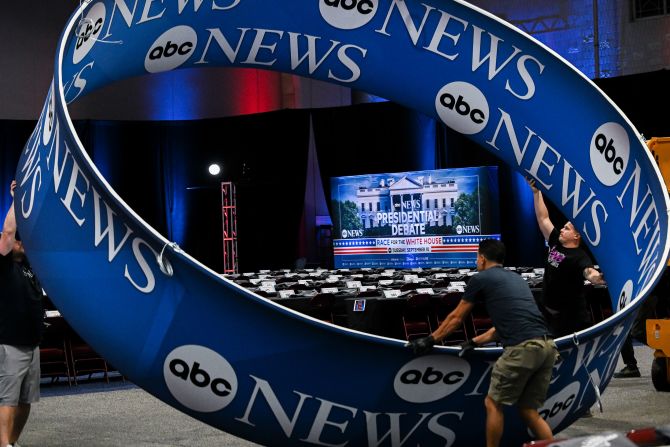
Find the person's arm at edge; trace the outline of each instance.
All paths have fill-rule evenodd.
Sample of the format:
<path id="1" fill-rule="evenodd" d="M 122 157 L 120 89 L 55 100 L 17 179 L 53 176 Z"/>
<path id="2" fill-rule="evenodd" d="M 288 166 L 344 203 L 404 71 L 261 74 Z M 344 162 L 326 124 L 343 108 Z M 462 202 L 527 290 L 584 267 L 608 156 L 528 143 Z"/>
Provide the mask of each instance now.
<path id="1" fill-rule="evenodd" d="M 549 236 L 554 228 L 554 226 L 550 219 L 548 210 L 544 202 L 541 191 L 535 186 L 535 180 L 526 178 L 532 190 L 535 214 L 539 228 L 545 240 L 549 240 Z"/>
<path id="2" fill-rule="evenodd" d="M 11 252 L 14 246 L 15 240 L 15 235 L 17 229 L 14 206 L 14 202 L 13 199 L 4 221 L 2 232 L 0 239 L 0 255 L 5 256 Z M 10 188 L 12 199 L 14 198 L 14 191 L 16 187 L 16 181 L 12 181 Z"/>
<path id="3" fill-rule="evenodd" d="M 607 284 L 602 273 L 591 267 L 586 267 L 583 272 L 584 278 L 591 282 L 592 284 L 597 285 L 602 285 Z"/>
<path id="4" fill-rule="evenodd" d="M 479 346 L 480 345 L 496 341 L 498 341 L 498 339 L 495 327 L 492 327 L 484 333 L 472 338 L 472 342 Z"/>

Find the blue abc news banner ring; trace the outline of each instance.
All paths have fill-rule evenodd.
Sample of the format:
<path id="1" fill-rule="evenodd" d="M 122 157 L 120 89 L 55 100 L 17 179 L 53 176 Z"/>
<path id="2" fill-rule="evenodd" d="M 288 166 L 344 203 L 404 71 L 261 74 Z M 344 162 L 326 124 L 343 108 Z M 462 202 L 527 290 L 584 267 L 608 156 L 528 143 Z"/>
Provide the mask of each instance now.
<path id="1" fill-rule="evenodd" d="M 131 76 L 190 67 L 235 66 L 275 70 L 336 83 L 384 97 L 434 117 L 472 139 L 524 175 L 535 177 L 542 192 L 576 224 L 607 278 L 615 315 L 573 337 L 558 340 L 562 361 L 557 366 L 542 414 L 556 432 L 568 426 L 594 403 L 611 378 L 619 351 L 640 303 L 659 278 L 668 257 L 668 199 L 661 176 L 634 127 L 594 84 L 546 47 L 484 11 L 457 0 L 335 0 L 276 2 L 256 0 L 186 0 L 175 2 L 104 0 L 84 2 L 71 17 L 59 41 L 53 83 L 38 123 L 23 152 L 17 171 L 16 211 L 27 251 L 55 303 L 76 331 L 131 380 L 166 403 L 206 423 L 264 445 L 481 445 L 484 437 L 484 405 L 491 367 L 501 348 L 482 348 L 466 359 L 457 358 L 457 348 L 438 347 L 428 356 L 414 357 L 401 342 L 333 326 L 280 307 L 219 277 L 148 226 L 112 189 L 89 159 L 72 125 L 67 106 L 92 90 Z M 504 443 L 518 443 L 530 437 L 514 410 L 507 413 Z"/>

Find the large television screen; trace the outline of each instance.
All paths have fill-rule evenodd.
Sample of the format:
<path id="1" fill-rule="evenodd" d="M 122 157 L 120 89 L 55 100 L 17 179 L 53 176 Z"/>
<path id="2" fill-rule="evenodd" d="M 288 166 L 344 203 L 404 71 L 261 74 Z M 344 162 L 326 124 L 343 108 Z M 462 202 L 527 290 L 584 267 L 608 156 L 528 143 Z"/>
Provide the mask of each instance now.
<path id="1" fill-rule="evenodd" d="M 500 239 L 499 202 L 497 167 L 472 167 L 464 168 L 363 175 L 331 178 L 331 215 L 333 223 L 334 264 L 336 268 L 424 268 L 475 267 L 478 243 L 483 239 L 491 238 Z"/>

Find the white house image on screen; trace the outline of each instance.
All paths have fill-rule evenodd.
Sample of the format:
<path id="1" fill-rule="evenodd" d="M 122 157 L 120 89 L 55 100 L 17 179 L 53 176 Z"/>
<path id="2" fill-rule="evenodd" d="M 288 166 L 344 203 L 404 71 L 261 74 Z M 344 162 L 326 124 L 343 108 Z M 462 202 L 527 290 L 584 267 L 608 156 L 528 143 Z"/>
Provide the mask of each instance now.
<path id="1" fill-rule="evenodd" d="M 428 212 L 425 219 L 415 219 L 424 221 L 430 226 L 447 226 L 452 224 L 452 218 L 454 214 L 454 205 L 459 195 L 458 186 L 455 180 L 448 180 L 442 183 L 434 183 L 432 177 L 417 176 L 415 180 L 405 176 L 396 182 L 393 178 L 380 180 L 378 187 L 358 187 L 356 203 L 359 215 L 365 228 L 371 228 L 390 224 L 380 220 L 384 213 L 413 213 Z"/>

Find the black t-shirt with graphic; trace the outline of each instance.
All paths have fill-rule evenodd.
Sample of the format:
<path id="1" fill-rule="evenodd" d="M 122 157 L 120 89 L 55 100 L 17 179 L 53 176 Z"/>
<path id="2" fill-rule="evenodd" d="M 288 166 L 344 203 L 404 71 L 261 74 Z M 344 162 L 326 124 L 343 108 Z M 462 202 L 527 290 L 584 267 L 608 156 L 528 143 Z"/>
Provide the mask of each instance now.
<path id="1" fill-rule="evenodd" d="M 27 262 L 21 263 L 14 261 L 11 253 L 5 256 L 0 256 L 0 344 L 4 344 L 20 346 L 37 346 L 40 341 L 43 329 L 43 314 L 42 299 L 43 293 L 38 281 Z"/>
<path id="2" fill-rule="evenodd" d="M 543 304 L 552 311 L 559 312 L 581 311 L 585 306 L 584 269 L 588 267 L 593 267 L 592 261 L 582 248 L 565 248 L 558 241 L 559 233 L 554 227 L 549 238 L 549 250 L 544 272 L 543 289 Z"/>
<path id="3" fill-rule="evenodd" d="M 519 274 L 500 267 L 493 267 L 482 271 L 473 276 L 469 280 L 462 299 L 470 303 L 483 302 L 491 318 L 497 334 L 503 346 L 515 345 L 532 338 L 544 336 L 549 333 L 543 317 L 538 308 L 531 291 L 526 282 Z"/>

